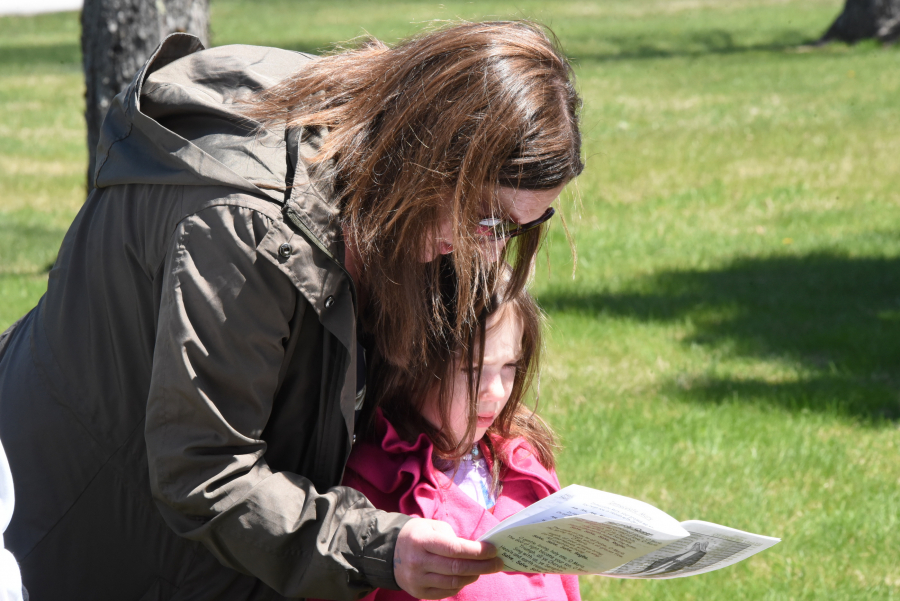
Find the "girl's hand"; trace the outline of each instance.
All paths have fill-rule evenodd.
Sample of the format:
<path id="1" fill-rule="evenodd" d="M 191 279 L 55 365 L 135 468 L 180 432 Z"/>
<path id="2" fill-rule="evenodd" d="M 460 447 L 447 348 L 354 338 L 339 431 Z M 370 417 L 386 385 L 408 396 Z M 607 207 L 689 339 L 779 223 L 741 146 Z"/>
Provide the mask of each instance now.
<path id="1" fill-rule="evenodd" d="M 479 575 L 494 573 L 503 569 L 503 561 L 496 557 L 496 549 L 490 544 L 471 541 L 457 537 L 448 523 L 414 517 L 401 529 L 394 551 L 394 575 L 398 585 L 405 591 L 417 599 L 441 599 L 455 595 L 465 586 L 476 581 Z"/>

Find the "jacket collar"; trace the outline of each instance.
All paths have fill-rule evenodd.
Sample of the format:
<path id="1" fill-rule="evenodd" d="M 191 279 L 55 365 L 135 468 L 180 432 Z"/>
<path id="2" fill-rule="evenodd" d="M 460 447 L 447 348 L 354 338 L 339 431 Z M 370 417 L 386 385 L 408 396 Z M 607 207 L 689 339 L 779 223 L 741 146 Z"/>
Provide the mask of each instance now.
<path id="1" fill-rule="evenodd" d="M 328 134 L 327 129 L 323 127 L 302 127 L 288 130 L 285 136 L 288 154 L 288 172 L 285 180 L 288 186 L 288 190 L 285 195 L 286 208 L 295 211 L 305 227 L 321 244 L 326 252 L 343 264 L 344 256 L 343 238 L 340 222 L 340 208 L 335 201 L 332 187 L 333 175 L 333 162 L 323 163 L 314 162 Z"/>

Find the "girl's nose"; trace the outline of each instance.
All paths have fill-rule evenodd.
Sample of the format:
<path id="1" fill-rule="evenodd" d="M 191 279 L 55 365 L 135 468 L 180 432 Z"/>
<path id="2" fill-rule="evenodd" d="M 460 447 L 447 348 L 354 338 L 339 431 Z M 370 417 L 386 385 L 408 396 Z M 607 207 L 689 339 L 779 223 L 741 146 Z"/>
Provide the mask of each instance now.
<path id="1" fill-rule="evenodd" d="M 505 389 L 503 379 L 499 373 L 493 374 L 486 378 L 487 373 L 482 375 L 482 380 L 481 403 L 502 403 L 505 399 Z"/>

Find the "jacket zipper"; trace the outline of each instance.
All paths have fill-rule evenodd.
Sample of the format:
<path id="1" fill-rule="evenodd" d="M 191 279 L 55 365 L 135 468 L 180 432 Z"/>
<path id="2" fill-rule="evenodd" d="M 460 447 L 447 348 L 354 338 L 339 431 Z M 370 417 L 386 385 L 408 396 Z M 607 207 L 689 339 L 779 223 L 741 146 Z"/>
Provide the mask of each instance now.
<path id="1" fill-rule="evenodd" d="M 285 204 L 284 212 L 290 221 L 303 232 L 306 237 L 330 259 L 339 267 L 350 283 L 350 288 L 354 309 L 358 311 L 357 296 L 355 288 L 355 284 L 349 274 L 344 267 L 310 229 L 305 224 L 298 213 Z"/>

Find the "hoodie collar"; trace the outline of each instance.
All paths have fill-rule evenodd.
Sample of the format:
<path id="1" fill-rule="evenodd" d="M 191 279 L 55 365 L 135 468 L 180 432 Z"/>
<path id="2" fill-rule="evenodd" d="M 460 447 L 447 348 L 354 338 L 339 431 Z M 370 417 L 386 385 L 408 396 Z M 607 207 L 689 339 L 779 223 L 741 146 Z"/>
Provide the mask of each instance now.
<path id="1" fill-rule="evenodd" d="M 258 124 L 242 116 L 236 105 L 251 94 L 274 84 L 289 76 L 310 59 L 308 55 L 278 49 L 249 46 L 227 46 L 205 50 L 197 37 L 176 33 L 167 37 L 139 71 L 129 86 L 114 99 L 101 129 L 95 173 L 96 187 L 133 183 L 188 185 L 222 185 L 283 203 L 287 165 L 283 133 L 256 129 Z"/>

